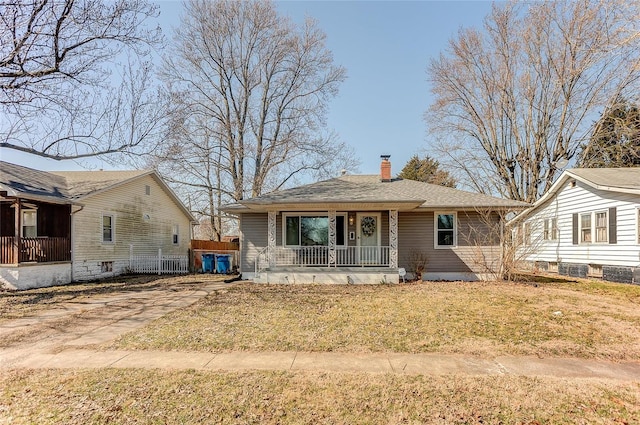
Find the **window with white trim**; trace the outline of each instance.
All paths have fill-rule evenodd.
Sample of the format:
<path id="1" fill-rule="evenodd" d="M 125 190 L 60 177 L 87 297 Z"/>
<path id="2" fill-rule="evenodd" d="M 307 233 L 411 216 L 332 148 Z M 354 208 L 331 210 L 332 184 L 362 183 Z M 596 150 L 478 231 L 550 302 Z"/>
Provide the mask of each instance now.
<path id="1" fill-rule="evenodd" d="M 329 222 L 328 215 L 321 215 L 310 213 L 293 214 L 289 213 L 283 213 L 283 245 L 288 247 L 299 246 L 328 246 L 329 238 Z M 336 246 L 346 246 L 346 214 L 336 214 Z"/>
<path id="2" fill-rule="evenodd" d="M 580 214 L 580 241 L 583 243 L 591 243 L 592 241 L 591 213 L 587 213 L 585 214 Z"/>
<path id="3" fill-rule="evenodd" d="M 608 215 L 606 211 L 595 212 L 595 242 L 600 243 L 604 243 L 608 242 Z"/>
<path id="4" fill-rule="evenodd" d="M 638 207 L 636 217 L 637 215 L 637 225 L 636 229 L 637 237 L 637 243 L 640 244 L 640 207 L 639 209 Z"/>
<path id="5" fill-rule="evenodd" d="M 457 216 L 455 212 L 451 212 L 447 213 L 434 213 L 434 230 L 435 236 L 434 240 L 436 248 L 441 247 L 451 247 L 456 246 L 457 238 L 457 224 L 456 226 Z"/>
<path id="6" fill-rule="evenodd" d="M 114 243 L 114 217 L 111 215 L 102 215 L 102 243 Z"/>
<path id="7" fill-rule="evenodd" d="M 544 225 L 543 236 L 544 240 L 558 240 L 559 234 L 557 224 L 557 218 L 549 218 L 544 220 Z"/>
<path id="8" fill-rule="evenodd" d="M 177 224 L 172 226 L 172 243 L 175 245 L 179 244 L 179 227 Z"/>
<path id="9" fill-rule="evenodd" d="M 33 209 L 27 210 L 22 210 L 22 237 L 27 238 L 33 238 L 37 237 L 37 210 Z"/>

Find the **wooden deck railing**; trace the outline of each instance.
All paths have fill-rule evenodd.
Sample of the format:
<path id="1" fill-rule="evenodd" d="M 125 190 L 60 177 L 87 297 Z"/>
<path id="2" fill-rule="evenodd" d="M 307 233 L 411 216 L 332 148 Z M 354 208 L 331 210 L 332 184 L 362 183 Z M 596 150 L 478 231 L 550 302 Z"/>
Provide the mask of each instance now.
<path id="1" fill-rule="evenodd" d="M 48 262 L 67 261 L 71 261 L 71 249 L 70 238 L 66 237 L 50 237 L 20 238 L 20 246 L 18 252 L 18 258 L 16 259 L 14 253 L 14 237 L 0 237 L 0 263 L 5 264 L 12 264 L 28 262 L 36 262 L 41 263 Z"/>

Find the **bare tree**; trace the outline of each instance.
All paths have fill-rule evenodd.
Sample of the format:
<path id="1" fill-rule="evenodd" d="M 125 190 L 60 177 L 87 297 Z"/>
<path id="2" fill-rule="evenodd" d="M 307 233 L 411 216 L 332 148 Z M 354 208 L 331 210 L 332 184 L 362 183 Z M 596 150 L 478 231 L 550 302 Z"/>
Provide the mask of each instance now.
<path id="1" fill-rule="evenodd" d="M 328 101 L 337 94 L 338 86 L 345 78 L 345 69 L 334 64 L 333 57 L 325 45 L 325 36 L 310 19 L 298 27 L 288 19 L 278 15 L 273 3 L 266 1 L 253 2 L 192 0 L 185 5 L 185 12 L 166 58 L 163 76 L 180 111 L 176 113 L 168 151 L 160 152 L 160 169 L 170 170 L 175 182 L 208 193 L 200 199 L 202 213 L 211 217 L 213 227 L 219 230 L 223 218 L 217 210 L 220 203 L 259 195 L 305 179 L 337 174 L 338 170 L 354 162 L 351 150 L 326 129 L 326 114 Z"/>
<path id="2" fill-rule="evenodd" d="M 159 99 L 150 79 L 149 47 L 161 41 L 159 29 L 148 28 L 145 21 L 157 15 L 157 7 L 144 0 L 118 0 L 110 2 L 98 0 L 0 0 L 0 143 L 0 147 L 16 150 L 54 159 L 70 159 L 129 150 L 154 137 L 165 113 L 159 112 Z"/>
<path id="3" fill-rule="evenodd" d="M 573 159 L 581 142 L 587 139 L 599 111 L 625 91 L 633 90 L 638 77 L 639 52 L 637 40 L 637 2 L 590 1 L 582 0 L 571 2 L 509 3 L 495 6 L 485 21 L 484 31 L 464 28 L 451 42 L 448 50 L 430 63 L 428 71 L 435 99 L 426 116 L 431 129 L 439 140 L 433 147 L 439 160 L 458 173 L 458 180 L 484 192 L 493 192 L 517 200 L 533 202 L 549 188 L 559 170 L 558 161 Z"/>

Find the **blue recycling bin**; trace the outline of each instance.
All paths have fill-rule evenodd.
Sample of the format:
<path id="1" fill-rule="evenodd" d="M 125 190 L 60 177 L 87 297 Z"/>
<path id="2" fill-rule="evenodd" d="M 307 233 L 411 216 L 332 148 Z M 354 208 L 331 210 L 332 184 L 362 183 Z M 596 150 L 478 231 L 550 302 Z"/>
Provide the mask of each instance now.
<path id="1" fill-rule="evenodd" d="M 230 255 L 226 254 L 217 254 L 215 255 L 216 265 L 216 271 L 219 273 L 224 274 L 229 272 L 230 268 Z"/>
<path id="2" fill-rule="evenodd" d="M 202 254 L 202 271 L 205 272 L 213 272 L 214 270 L 214 254 Z"/>

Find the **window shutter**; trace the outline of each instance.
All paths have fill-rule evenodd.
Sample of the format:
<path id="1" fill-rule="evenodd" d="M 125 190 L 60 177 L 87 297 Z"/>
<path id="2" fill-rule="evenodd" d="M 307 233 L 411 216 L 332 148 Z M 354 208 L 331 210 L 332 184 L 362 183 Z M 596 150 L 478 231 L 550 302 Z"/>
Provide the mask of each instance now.
<path id="1" fill-rule="evenodd" d="M 611 207 L 613 208 L 609 208 L 609 244 L 617 244 L 617 211 L 616 207 Z"/>
<path id="2" fill-rule="evenodd" d="M 575 245 L 579 244 L 578 243 L 578 214 L 574 213 L 572 217 L 572 232 L 573 238 L 572 243 Z"/>

